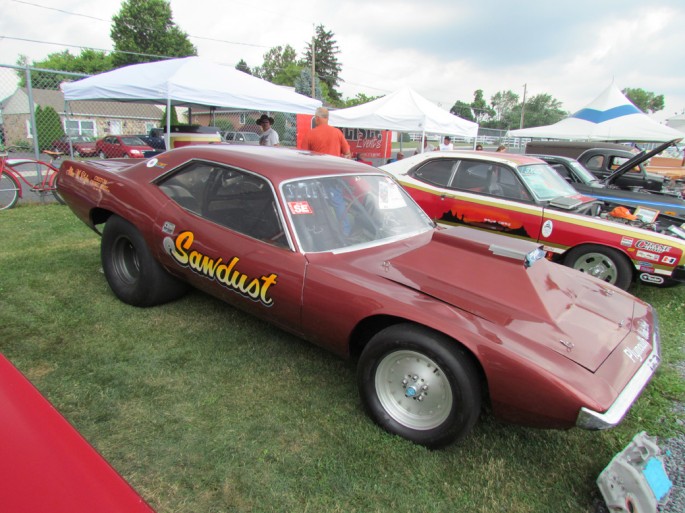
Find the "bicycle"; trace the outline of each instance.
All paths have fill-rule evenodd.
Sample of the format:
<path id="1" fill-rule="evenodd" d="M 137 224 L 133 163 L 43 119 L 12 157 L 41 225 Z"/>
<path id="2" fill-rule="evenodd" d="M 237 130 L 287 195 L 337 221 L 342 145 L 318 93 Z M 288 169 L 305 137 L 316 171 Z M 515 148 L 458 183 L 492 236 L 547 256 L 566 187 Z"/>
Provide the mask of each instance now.
<path id="1" fill-rule="evenodd" d="M 0 154 L 0 210 L 12 208 L 16 203 L 18 199 L 23 197 L 22 182 L 26 184 L 31 192 L 39 194 L 43 201 L 46 195 L 51 194 L 61 204 L 65 203 L 57 190 L 57 178 L 60 170 L 53 163 L 64 154 L 60 152 L 45 150 L 44 153 L 51 157 L 50 162 L 28 158 L 8 158 L 9 150 Z M 34 184 L 27 178 L 33 174 L 37 180 Z"/>

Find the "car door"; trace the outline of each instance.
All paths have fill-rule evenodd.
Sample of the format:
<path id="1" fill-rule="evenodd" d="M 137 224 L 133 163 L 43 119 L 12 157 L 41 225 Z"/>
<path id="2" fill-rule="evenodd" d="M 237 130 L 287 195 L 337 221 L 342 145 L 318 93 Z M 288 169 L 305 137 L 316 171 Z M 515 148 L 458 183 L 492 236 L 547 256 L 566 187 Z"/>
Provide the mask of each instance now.
<path id="1" fill-rule="evenodd" d="M 305 268 L 304 254 L 295 252 L 273 189 L 270 183 L 261 176 L 221 165 L 204 162 L 194 162 L 158 183 L 159 190 L 170 199 L 160 211 L 155 223 L 156 249 L 163 264 L 173 273 L 181 276 L 195 286 L 233 305 L 296 333 L 300 331 L 301 299 Z"/>
<path id="2" fill-rule="evenodd" d="M 465 159 L 441 159 L 430 160 L 412 172 L 413 177 L 432 185 L 434 189 L 431 194 L 415 198 L 424 209 L 433 219 L 442 224 L 458 225 L 463 224 L 482 229 L 492 230 L 507 235 L 534 240 L 538 239 L 544 219 L 544 210 L 534 202 L 529 192 L 510 167 L 485 161 Z"/>

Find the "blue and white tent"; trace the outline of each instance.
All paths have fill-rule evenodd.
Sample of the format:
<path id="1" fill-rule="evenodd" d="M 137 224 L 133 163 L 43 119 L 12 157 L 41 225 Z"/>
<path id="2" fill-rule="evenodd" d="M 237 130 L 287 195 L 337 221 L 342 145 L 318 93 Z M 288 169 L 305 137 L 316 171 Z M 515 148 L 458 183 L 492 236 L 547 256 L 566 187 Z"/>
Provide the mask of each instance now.
<path id="1" fill-rule="evenodd" d="M 587 106 L 579 111 L 555 124 L 509 131 L 508 135 L 512 137 L 543 138 L 554 139 L 575 140 L 616 141 L 666 141 L 682 138 L 684 133 L 655 121 L 641 111 L 612 83 L 609 87 Z"/>

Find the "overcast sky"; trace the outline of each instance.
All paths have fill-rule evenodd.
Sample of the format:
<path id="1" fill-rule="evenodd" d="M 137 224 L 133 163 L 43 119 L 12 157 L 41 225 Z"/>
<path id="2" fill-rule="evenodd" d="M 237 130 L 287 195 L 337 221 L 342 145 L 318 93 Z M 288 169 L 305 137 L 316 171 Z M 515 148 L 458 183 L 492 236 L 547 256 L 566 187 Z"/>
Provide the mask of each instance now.
<path id="1" fill-rule="evenodd" d="M 528 97 L 542 93 L 552 94 L 571 113 L 583 108 L 613 82 L 620 88 L 639 87 L 665 96 L 666 108 L 654 118 L 662 120 L 685 111 L 685 0 L 522 0 L 514 3 L 504 0 L 311 0 L 170 0 L 175 23 L 190 36 L 200 55 L 219 63 L 234 65 L 243 58 L 250 67 L 259 66 L 270 47 L 289 44 L 301 55 L 318 24 L 333 32 L 339 46 L 343 97 L 353 97 L 358 93 L 377 96 L 408 86 L 448 110 L 457 100 L 471 102 L 475 89 L 483 89 L 486 100 L 500 90 L 512 90 L 522 98 L 525 83 Z M 120 10 L 120 0 L 0 0 L 0 64 L 15 64 L 20 53 L 28 56 L 30 61 L 44 59 L 48 54 L 66 49 L 78 54 L 80 46 L 108 50 L 113 48 L 109 35 L 112 16 Z M 7 77 L 0 72 L 0 97 L 6 91 Z"/>

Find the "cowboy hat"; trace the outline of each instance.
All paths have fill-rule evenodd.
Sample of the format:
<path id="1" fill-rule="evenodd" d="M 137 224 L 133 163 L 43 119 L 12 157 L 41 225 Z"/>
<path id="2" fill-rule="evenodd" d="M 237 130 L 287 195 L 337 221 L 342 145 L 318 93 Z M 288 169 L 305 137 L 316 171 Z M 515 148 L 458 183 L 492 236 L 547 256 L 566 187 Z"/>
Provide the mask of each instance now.
<path id="1" fill-rule="evenodd" d="M 263 123 L 268 121 L 269 123 L 273 125 L 274 123 L 274 118 L 267 116 L 269 115 L 263 114 L 262 114 L 260 118 L 256 121 L 256 124 L 259 125 L 263 124 Z"/>

